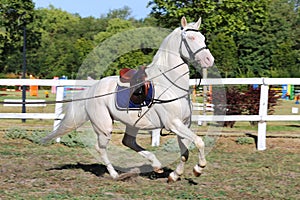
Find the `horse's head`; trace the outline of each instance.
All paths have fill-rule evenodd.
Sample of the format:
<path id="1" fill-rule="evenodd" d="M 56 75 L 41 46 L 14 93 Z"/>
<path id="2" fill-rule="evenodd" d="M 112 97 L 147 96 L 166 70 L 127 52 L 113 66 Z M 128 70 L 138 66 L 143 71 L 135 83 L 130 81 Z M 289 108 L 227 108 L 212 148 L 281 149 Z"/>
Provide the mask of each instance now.
<path id="1" fill-rule="evenodd" d="M 199 28 L 201 24 L 201 18 L 195 23 L 189 23 L 188 25 L 186 18 L 182 16 L 181 23 L 181 35 L 180 54 L 181 58 L 186 62 L 193 61 L 191 62 L 196 62 L 202 66 L 203 67 L 208 67 L 213 66 L 214 62 L 214 58 L 207 47 L 205 43 L 205 37 L 200 33 Z"/>

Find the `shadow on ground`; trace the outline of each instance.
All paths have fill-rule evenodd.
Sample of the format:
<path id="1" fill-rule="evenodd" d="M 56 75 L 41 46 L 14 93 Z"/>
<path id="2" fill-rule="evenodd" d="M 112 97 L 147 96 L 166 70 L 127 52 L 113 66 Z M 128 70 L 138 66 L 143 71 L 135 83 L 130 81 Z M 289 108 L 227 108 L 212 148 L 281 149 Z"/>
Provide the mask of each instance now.
<path id="1" fill-rule="evenodd" d="M 172 171 L 174 171 L 169 168 L 163 168 L 163 173 L 157 173 L 148 169 L 152 169 L 153 168 L 149 165 L 143 165 L 138 167 L 132 168 L 125 168 L 115 167 L 115 168 L 121 176 L 117 179 L 120 180 L 125 180 L 130 179 L 130 178 L 139 176 L 147 178 L 153 180 L 163 178 L 167 178 Z M 99 164 L 86 164 L 79 163 L 75 164 L 67 164 L 56 167 L 46 169 L 46 171 L 59 170 L 64 170 L 81 169 L 86 172 L 92 173 L 93 174 L 98 177 L 101 177 L 108 173 L 108 172 L 105 165 Z"/>

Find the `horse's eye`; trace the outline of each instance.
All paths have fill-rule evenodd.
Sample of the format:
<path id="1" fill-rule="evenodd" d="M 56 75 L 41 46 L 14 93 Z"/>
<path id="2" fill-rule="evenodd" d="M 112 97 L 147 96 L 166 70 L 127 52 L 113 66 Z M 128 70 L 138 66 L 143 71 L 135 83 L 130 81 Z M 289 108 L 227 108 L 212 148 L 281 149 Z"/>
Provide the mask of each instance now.
<path id="1" fill-rule="evenodd" d="M 193 40 L 195 40 L 195 36 L 188 36 L 188 39 Z"/>

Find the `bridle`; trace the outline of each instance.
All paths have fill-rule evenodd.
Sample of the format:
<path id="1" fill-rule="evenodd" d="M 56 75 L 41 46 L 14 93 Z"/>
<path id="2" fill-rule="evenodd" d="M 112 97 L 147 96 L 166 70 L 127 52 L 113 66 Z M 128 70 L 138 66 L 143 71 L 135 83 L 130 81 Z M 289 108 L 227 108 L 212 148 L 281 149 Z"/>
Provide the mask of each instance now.
<path id="1" fill-rule="evenodd" d="M 193 29 L 188 29 L 184 30 L 182 28 L 180 29 L 184 31 L 182 31 L 181 36 L 181 41 L 179 49 L 180 56 L 182 59 L 186 64 L 195 62 L 195 58 L 196 54 L 197 54 L 203 50 L 208 49 L 208 47 L 206 46 L 200 48 L 194 52 L 192 50 L 190 47 L 189 43 L 187 41 L 186 36 L 186 32 L 191 31 L 196 32 L 200 32 L 199 30 Z M 189 55 L 189 58 L 185 57 L 182 52 L 182 45 L 183 43 Z"/>
<path id="2" fill-rule="evenodd" d="M 181 40 L 179 48 L 179 52 L 180 56 L 183 61 L 184 62 L 164 72 L 162 70 L 161 73 L 168 81 L 172 83 L 172 85 L 182 90 L 187 92 L 187 94 L 176 98 L 167 100 L 155 99 L 154 100 L 155 103 L 167 103 L 172 102 L 185 97 L 189 96 L 189 90 L 187 90 L 183 88 L 182 87 L 171 80 L 170 80 L 166 74 L 166 73 L 186 64 L 191 64 L 193 67 L 195 63 L 196 65 L 195 55 L 204 50 L 209 48 L 206 46 L 200 48 L 194 52 L 193 51 L 190 46 L 186 38 L 186 32 L 191 31 L 196 32 L 200 32 L 199 30 L 193 29 L 188 29 L 184 30 L 182 26 L 181 29 L 182 30 L 183 30 L 181 34 Z M 188 58 L 183 55 L 182 50 L 183 45 L 184 45 L 189 55 L 189 58 Z M 188 73 L 189 72 L 187 72 L 180 76 L 182 76 Z M 201 83 L 201 78 L 199 84 L 200 85 Z"/>
<path id="3" fill-rule="evenodd" d="M 181 40 L 179 48 L 179 52 L 180 56 L 183 61 L 184 62 L 172 68 L 170 69 L 172 70 L 167 70 L 168 73 L 170 71 L 185 64 L 190 64 L 195 67 L 194 65 L 197 64 L 195 58 L 198 53 L 206 49 L 208 49 L 208 47 L 206 46 L 200 48 L 194 52 L 193 51 L 190 46 L 186 38 L 186 32 L 190 31 L 197 32 L 201 32 L 198 30 L 189 28 L 189 29 L 184 30 L 184 29 L 185 28 L 181 27 L 182 32 L 181 35 Z M 184 56 L 182 52 L 182 48 L 184 45 L 189 55 L 189 57 Z M 182 87 L 178 86 L 170 80 L 169 80 L 165 74 L 167 72 L 162 72 L 162 75 L 166 77 L 172 84 L 179 88 L 181 88 Z M 199 84 L 199 86 L 201 82 L 201 78 Z M 184 90 L 183 88 L 182 90 Z"/>

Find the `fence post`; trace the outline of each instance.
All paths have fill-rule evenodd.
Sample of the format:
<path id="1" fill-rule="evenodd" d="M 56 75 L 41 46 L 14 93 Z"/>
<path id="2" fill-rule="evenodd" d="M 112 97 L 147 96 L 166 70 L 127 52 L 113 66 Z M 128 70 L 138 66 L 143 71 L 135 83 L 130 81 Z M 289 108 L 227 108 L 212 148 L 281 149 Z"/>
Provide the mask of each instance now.
<path id="1" fill-rule="evenodd" d="M 262 84 L 261 87 L 260 97 L 260 101 L 259 112 L 260 120 L 258 124 L 258 132 L 257 145 L 257 149 L 260 150 L 265 150 L 266 148 L 266 127 L 267 125 L 265 119 L 268 113 L 268 100 L 269 86 L 265 84 Z"/>
<path id="2" fill-rule="evenodd" d="M 63 107 L 63 103 L 56 103 L 55 106 L 55 117 L 54 121 L 53 130 L 55 130 L 59 124 L 61 120 L 60 117 L 61 113 L 62 115 Z M 56 101 L 62 101 L 64 98 L 64 86 L 57 86 L 56 91 Z M 58 138 L 57 137 L 56 142 L 60 142 L 60 138 Z"/>
<path id="3" fill-rule="evenodd" d="M 151 133 L 152 137 L 152 146 L 159 146 L 160 142 L 160 135 L 161 129 L 155 129 L 151 131 L 152 135 Z"/>

